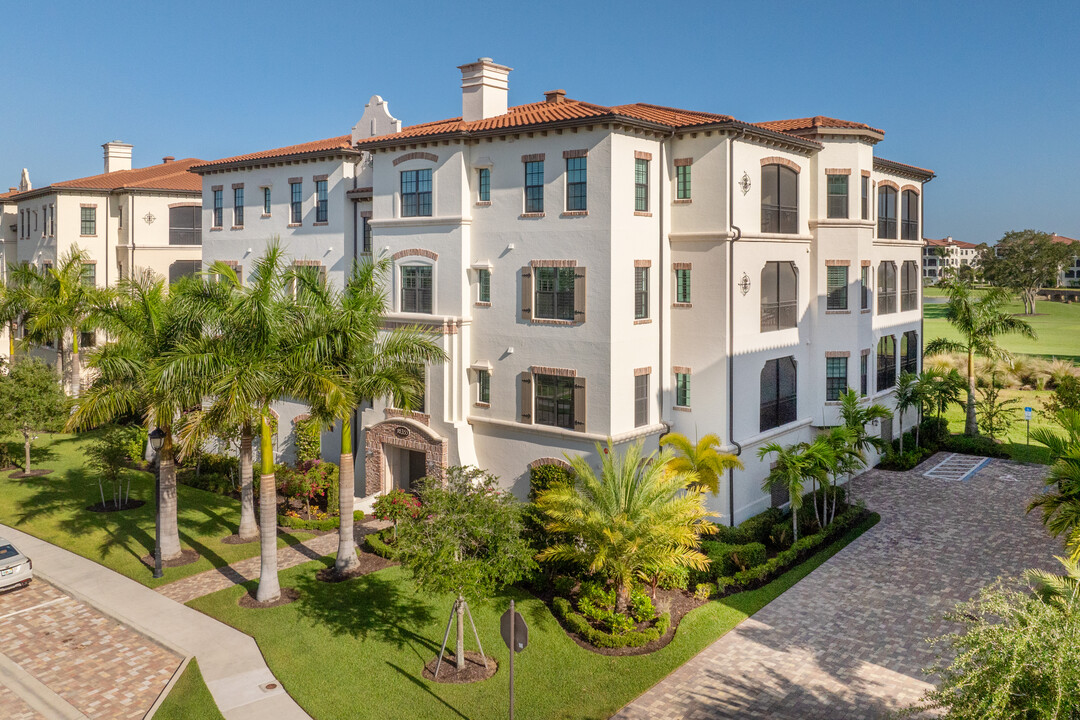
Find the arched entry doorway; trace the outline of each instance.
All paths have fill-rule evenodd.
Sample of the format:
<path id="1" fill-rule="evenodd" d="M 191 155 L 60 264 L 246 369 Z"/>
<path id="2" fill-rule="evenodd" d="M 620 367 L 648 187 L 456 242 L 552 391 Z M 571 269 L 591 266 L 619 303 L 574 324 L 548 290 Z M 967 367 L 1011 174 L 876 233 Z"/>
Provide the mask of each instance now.
<path id="1" fill-rule="evenodd" d="M 365 494 L 370 495 L 395 489 L 412 491 L 414 482 L 425 476 L 439 476 L 447 464 L 447 441 L 417 421 L 405 418 L 391 418 L 366 428 L 365 467 Z"/>

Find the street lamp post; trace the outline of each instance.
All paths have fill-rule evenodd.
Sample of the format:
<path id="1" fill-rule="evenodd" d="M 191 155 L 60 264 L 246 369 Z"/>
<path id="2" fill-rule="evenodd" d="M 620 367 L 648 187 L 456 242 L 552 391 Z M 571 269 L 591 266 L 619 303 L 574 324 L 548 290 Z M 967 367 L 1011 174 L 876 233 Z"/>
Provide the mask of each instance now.
<path id="1" fill-rule="evenodd" d="M 154 552 L 155 562 L 153 576 L 157 580 L 163 577 L 161 546 L 161 484 L 159 452 L 163 445 L 166 433 L 157 427 L 149 433 L 149 442 L 155 454 L 156 470 L 155 476 L 156 484 L 155 535 L 155 548 Z"/>

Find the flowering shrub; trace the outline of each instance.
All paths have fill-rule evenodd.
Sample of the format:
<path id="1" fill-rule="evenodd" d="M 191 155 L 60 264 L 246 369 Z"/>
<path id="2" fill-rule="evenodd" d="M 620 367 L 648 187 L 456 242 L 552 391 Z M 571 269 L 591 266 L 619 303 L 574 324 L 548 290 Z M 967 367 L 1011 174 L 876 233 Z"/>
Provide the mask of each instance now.
<path id="1" fill-rule="evenodd" d="M 338 467 L 334 464 L 320 461 L 316 459 L 303 462 L 294 469 L 280 464 L 274 471 L 278 480 L 278 492 L 286 498 L 298 500 L 304 503 L 309 517 L 314 517 L 312 510 L 312 501 L 323 504 L 327 512 L 322 515 L 335 512 L 337 508 Z"/>
<path id="2" fill-rule="evenodd" d="M 380 520 L 391 520 L 394 524 L 394 538 L 396 539 L 398 522 L 402 520 L 417 518 L 420 514 L 421 503 L 416 497 L 398 488 L 377 498 L 373 506 L 373 515 Z"/>

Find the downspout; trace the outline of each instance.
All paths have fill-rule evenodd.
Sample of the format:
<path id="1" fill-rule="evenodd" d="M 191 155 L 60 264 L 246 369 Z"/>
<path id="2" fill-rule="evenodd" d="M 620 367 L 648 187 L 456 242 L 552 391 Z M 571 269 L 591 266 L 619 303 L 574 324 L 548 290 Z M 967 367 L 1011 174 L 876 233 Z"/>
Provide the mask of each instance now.
<path id="1" fill-rule="evenodd" d="M 129 220 L 130 230 L 129 270 L 128 274 L 129 278 L 134 276 L 135 262 L 134 264 L 135 242 L 135 226 L 136 224 L 134 220 L 135 216 L 135 194 L 131 194 L 131 211 Z"/>
<path id="2" fill-rule="evenodd" d="M 105 239 L 104 256 L 105 287 L 109 286 L 108 275 L 109 262 L 108 258 L 109 244 L 109 219 L 111 211 L 111 200 L 112 196 L 110 192 L 106 197 Z M 118 236 L 119 234 L 119 227 L 118 229 Z"/>
<path id="3" fill-rule="evenodd" d="M 733 400 L 734 378 L 734 335 L 733 331 L 734 317 L 734 244 L 741 236 L 741 229 L 734 224 L 733 200 L 734 196 L 734 142 L 745 135 L 745 129 L 740 128 L 735 136 L 728 138 L 729 150 L 728 154 L 729 168 L 728 202 L 729 212 L 729 227 L 732 234 L 728 247 L 728 351 L 727 355 L 728 371 L 728 389 L 727 393 L 729 442 L 736 448 L 735 456 L 741 456 L 743 448 L 734 438 L 734 407 Z M 734 468 L 729 468 L 729 523 L 731 527 L 735 526 Z"/>

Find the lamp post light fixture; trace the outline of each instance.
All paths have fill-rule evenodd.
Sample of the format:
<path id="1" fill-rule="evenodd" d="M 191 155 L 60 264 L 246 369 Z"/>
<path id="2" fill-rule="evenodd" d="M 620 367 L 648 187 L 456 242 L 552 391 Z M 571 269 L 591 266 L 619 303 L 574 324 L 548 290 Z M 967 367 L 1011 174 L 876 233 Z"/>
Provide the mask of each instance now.
<path id="1" fill-rule="evenodd" d="M 156 480 L 155 538 L 154 563 L 153 578 L 158 579 L 163 578 L 163 573 L 161 549 L 161 476 L 160 459 L 158 454 L 163 445 L 166 433 L 156 426 L 149 434 L 149 442 L 155 454 L 155 459 L 157 467 L 155 476 Z"/>

